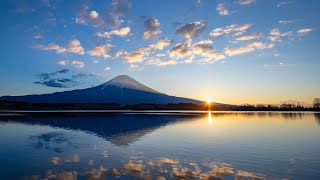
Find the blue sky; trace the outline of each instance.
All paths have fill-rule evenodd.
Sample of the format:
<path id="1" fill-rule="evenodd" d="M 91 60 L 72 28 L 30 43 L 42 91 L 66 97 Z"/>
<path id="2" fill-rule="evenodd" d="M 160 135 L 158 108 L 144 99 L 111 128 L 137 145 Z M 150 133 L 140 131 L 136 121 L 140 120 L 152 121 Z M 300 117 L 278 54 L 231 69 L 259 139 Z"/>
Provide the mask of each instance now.
<path id="1" fill-rule="evenodd" d="M 268 103 L 275 104 L 290 100 L 310 104 L 314 97 L 320 97 L 320 69 L 319 23 L 320 13 L 318 9 L 320 2 L 315 0 L 306 1 L 290 0 L 219 0 L 215 1 L 203 0 L 164 0 L 158 1 L 144 0 L 84 1 L 40 0 L 26 1 L 1 1 L 1 34 L 0 89 L 0 95 L 19 95 L 39 93 L 45 93 L 90 87 L 103 83 L 118 75 L 126 74 L 155 89 L 168 94 L 204 100 L 210 99 L 219 102 L 239 104 L 248 103 Z"/>

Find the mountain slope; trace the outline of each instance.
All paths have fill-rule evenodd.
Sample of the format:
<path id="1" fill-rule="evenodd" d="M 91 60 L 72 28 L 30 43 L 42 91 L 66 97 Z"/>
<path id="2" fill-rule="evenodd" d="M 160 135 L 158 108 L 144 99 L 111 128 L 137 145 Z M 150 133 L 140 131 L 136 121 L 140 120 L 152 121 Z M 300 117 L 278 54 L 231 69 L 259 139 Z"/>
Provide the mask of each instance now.
<path id="1" fill-rule="evenodd" d="M 4 96 L 0 98 L 0 99 L 12 101 L 22 101 L 36 103 L 106 103 L 129 104 L 135 104 L 144 103 L 157 104 L 180 103 L 185 103 L 202 104 L 202 101 L 195 100 L 187 98 L 177 97 L 164 94 L 146 86 L 126 75 L 120 75 L 103 84 L 93 87 L 85 89 L 66 91 L 62 92 L 58 92 L 50 94 L 35 95 L 17 96 Z"/>

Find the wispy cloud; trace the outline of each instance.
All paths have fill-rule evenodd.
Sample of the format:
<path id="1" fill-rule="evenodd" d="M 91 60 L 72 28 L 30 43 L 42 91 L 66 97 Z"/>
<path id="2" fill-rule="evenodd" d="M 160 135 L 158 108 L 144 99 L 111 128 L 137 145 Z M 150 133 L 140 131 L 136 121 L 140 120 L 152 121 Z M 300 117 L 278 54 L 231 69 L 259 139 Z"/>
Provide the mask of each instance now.
<path id="1" fill-rule="evenodd" d="M 293 3 L 293 1 L 282 0 L 278 2 L 277 7 L 281 7 L 289 5 Z"/>
<path id="2" fill-rule="evenodd" d="M 236 38 L 236 40 L 243 41 L 248 41 L 249 40 L 261 38 L 262 34 L 263 33 L 256 32 L 258 33 L 255 33 L 244 36 Z"/>
<path id="3" fill-rule="evenodd" d="M 238 32 L 242 33 L 246 31 L 246 30 L 252 26 L 252 24 L 245 24 L 240 26 L 236 24 L 234 24 L 232 25 L 219 28 L 217 28 L 213 30 L 210 32 L 210 36 L 215 37 L 223 35 L 227 35 L 231 33 L 240 33 Z"/>
<path id="4" fill-rule="evenodd" d="M 260 49 L 273 48 L 274 46 L 274 44 L 265 44 L 261 42 L 252 42 L 244 46 L 242 46 L 238 48 L 230 48 L 228 47 L 224 49 L 224 52 L 229 56 L 233 56 L 238 55 L 255 51 Z"/>
<path id="5" fill-rule="evenodd" d="M 67 49 L 53 43 L 51 43 L 47 45 L 37 45 L 33 46 L 33 48 L 42 49 L 40 50 L 49 51 L 53 51 L 59 54 L 63 53 L 67 51 Z"/>
<path id="6" fill-rule="evenodd" d="M 290 24 L 296 22 L 295 20 L 279 20 L 278 23 L 281 24 L 285 25 Z"/>
<path id="7" fill-rule="evenodd" d="M 284 37 L 287 37 L 292 35 L 293 34 L 292 31 L 284 32 L 286 33 L 281 33 L 279 29 L 272 29 L 270 33 L 270 38 L 269 36 L 270 41 L 275 42 L 280 42 L 283 40 L 280 38 Z"/>
<path id="8" fill-rule="evenodd" d="M 253 3 L 257 1 L 255 0 L 239 0 L 239 4 L 244 5 L 248 5 Z"/>
<path id="9" fill-rule="evenodd" d="M 308 28 L 304 28 L 299 30 L 298 29 L 297 33 L 302 36 L 303 35 L 305 35 L 313 30 L 313 29 Z"/>
<path id="10" fill-rule="evenodd" d="M 216 9 L 219 14 L 223 16 L 228 15 L 229 15 L 229 11 L 225 8 L 225 5 L 221 3 L 220 5 L 219 3 Z"/>

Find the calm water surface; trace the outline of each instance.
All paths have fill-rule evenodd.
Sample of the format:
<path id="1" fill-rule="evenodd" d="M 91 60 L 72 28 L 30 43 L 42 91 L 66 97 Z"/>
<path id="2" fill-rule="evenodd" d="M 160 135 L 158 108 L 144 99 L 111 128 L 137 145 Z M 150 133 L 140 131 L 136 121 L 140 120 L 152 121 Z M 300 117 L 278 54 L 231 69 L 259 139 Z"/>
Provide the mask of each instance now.
<path id="1" fill-rule="evenodd" d="M 314 113 L 274 113 L 262 112 L 258 113 L 212 112 L 203 113 L 187 112 L 175 112 L 162 113 L 158 112 L 138 113 L 123 112 L 119 113 L 109 113 L 102 114 L 80 114 L 54 115 L 34 115 L 18 116 L 10 114 L 0 116 L 0 179 L 127 179 L 268 179 L 320 179 L 320 114 Z"/>

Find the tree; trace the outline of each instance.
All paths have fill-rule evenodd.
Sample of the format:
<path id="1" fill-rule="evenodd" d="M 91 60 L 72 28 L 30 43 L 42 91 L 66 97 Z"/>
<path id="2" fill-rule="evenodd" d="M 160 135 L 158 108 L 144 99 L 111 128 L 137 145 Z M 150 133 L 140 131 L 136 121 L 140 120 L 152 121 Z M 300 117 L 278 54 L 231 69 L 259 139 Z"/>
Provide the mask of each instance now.
<path id="1" fill-rule="evenodd" d="M 313 103 L 313 108 L 315 109 L 320 110 L 320 98 L 314 98 Z"/>

